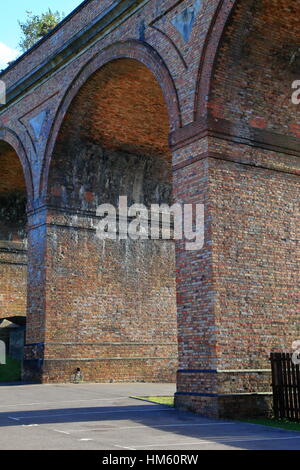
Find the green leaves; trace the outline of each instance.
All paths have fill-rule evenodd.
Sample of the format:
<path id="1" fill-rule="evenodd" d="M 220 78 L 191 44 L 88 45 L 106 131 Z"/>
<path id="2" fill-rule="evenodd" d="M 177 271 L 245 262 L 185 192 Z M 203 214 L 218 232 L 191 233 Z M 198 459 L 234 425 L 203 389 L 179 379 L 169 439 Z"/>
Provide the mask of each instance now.
<path id="1" fill-rule="evenodd" d="M 24 53 L 30 48 L 38 41 L 47 34 L 64 18 L 64 14 L 57 11 L 53 12 L 49 8 L 47 12 L 43 13 L 40 15 L 35 15 L 29 11 L 26 12 L 27 18 L 25 22 L 18 21 L 20 28 L 21 28 L 23 37 L 21 39 L 19 46 Z"/>

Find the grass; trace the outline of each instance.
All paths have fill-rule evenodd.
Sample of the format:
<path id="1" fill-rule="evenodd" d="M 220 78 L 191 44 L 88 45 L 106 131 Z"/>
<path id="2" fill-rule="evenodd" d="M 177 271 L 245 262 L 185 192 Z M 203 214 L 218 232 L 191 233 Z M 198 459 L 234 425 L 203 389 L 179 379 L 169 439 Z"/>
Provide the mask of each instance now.
<path id="1" fill-rule="evenodd" d="M 148 396 L 144 397 L 131 397 L 137 399 L 151 402 L 168 406 L 174 407 L 174 397 L 172 396 Z"/>
<path id="2" fill-rule="evenodd" d="M 10 382 L 17 381 L 21 380 L 21 362 L 16 360 L 9 357 L 7 357 L 6 360 L 7 361 L 6 365 L 0 365 L 0 382 Z"/>
<path id="3" fill-rule="evenodd" d="M 273 418 L 262 418 L 258 419 L 243 420 L 243 422 L 267 426 L 280 428 L 288 430 L 296 431 L 300 432 L 300 423 L 293 422 L 285 420 L 277 420 Z M 131 397 L 138 399 L 164 405 L 174 407 L 174 396 L 147 396 L 145 397 Z"/>
<path id="4" fill-rule="evenodd" d="M 244 422 L 261 425 L 280 428 L 288 430 L 296 431 L 300 432 L 300 423 L 290 421 L 286 420 L 277 420 L 273 418 L 263 418 L 259 419 L 253 419 L 245 420 Z"/>

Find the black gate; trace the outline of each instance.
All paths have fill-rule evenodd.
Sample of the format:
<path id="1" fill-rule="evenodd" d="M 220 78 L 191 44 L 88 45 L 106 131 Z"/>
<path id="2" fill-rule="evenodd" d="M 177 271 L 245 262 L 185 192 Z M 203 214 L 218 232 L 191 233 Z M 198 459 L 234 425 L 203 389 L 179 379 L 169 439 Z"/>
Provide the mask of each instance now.
<path id="1" fill-rule="evenodd" d="M 291 421 L 295 421 L 300 422 L 300 367 L 292 362 L 292 354 L 286 353 L 271 353 L 272 379 L 274 416 L 278 419 L 287 419 Z"/>

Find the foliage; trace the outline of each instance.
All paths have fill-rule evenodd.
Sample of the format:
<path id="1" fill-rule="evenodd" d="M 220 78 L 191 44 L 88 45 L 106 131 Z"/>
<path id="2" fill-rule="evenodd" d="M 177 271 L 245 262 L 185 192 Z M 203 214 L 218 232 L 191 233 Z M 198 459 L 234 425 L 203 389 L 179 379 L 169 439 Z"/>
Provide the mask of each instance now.
<path id="1" fill-rule="evenodd" d="M 300 431 L 300 423 L 286 420 L 278 420 L 271 418 L 263 418 L 259 419 L 253 419 L 245 421 L 254 424 L 263 425 L 265 426 L 276 427 L 288 430 L 296 431 Z"/>
<path id="2" fill-rule="evenodd" d="M 0 365 L 0 382 L 12 382 L 21 380 L 21 362 L 17 360 L 7 357 L 6 360 L 7 361 L 6 365 Z"/>
<path id="3" fill-rule="evenodd" d="M 20 41 L 19 46 L 23 52 L 27 51 L 30 48 L 38 41 L 47 34 L 64 18 L 64 14 L 57 11 L 53 11 L 49 8 L 46 12 L 39 15 L 35 15 L 29 11 L 26 12 L 27 16 L 26 20 L 24 22 L 18 21 L 19 25 L 22 31 L 23 36 Z"/>
<path id="4" fill-rule="evenodd" d="M 148 396 L 146 397 L 132 397 L 138 399 L 151 402 L 168 406 L 174 407 L 174 396 Z"/>

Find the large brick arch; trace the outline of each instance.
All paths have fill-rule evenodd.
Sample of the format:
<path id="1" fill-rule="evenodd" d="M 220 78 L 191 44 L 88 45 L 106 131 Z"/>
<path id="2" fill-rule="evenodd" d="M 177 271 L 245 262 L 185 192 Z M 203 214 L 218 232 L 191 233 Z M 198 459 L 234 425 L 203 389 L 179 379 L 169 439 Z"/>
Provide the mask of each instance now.
<path id="1" fill-rule="evenodd" d="M 145 65 L 153 74 L 160 86 L 168 109 L 170 126 L 170 132 L 181 128 L 182 124 L 179 101 L 175 85 L 171 75 L 166 65 L 163 60 L 155 50 L 149 45 L 136 40 L 129 40 L 114 44 L 92 58 L 82 69 L 70 85 L 60 105 L 53 123 L 46 150 L 41 182 L 41 195 L 45 195 L 47 188 L 48 175 L 52 155 L 59 132 L 65 116 L 73 100 L 81 88 L 93 74 L 112 61 L 119 59 L 133 59 Z"/>
<path id="2" fill-rule="evenodd" d="M 12 130 L 6 127 L 0 127 L 0 141 L 6 142 L 15 152 L 19 159 L 23 169 L 23 172 L 26 185 L 27 193 L 28 207 L 30 208 L 34 193 L 31 168 L 29 160 L 24 146 L 21 140 L 16 133 Z"/>
<path id="3" fill-rule="evenodd" d="M 87 380 L 107 381 L 142 380 L 147 381 L 174 380 L 177 366 L 177 333 L 175 248 L 172 240 L 148 240 L 139 244 L 132 240 L 97 240 L 96 231 L 87 229 L 97 224 L 97 208 L 103 203 L 118 206 L 120 196 L 127 196 L 128 206 L 134 203 L 152 204 L 171 203 L 172 177 L 172 155 L 168 143 L 169 132 L 181 125 L 176 93 L 170 74 L 158 55 L 150 48 L 137 41 L 128 41 L 114 45 L 93 58 L 82 70 L 70 87 L 62 102 L 54 123 L 48 149 L 43 188 L 48 208 L 47 221 L 52 221 L 47 228 L 47 237 L 57 241 L 48 251 L 53 257 L 52 269 L 47 272 L 47 284 L 56 295 L 49 294 L 43 313 L 49 320 L 61 315 L 61 330 L 54 333 L 57 341 L 73 345 L 65 349 L 63 370 L 59 370 L 55 361 L 49 362 L 46 380 L 52 381 L 55 376 L 68 377 L 72 372 L 74 355 L 83 359 L 82 369 Z M 80 345 L 86 341 L 90 350 L 88 357 Z M 61 210 L 66 214 L 65 224 L 61 225 L 60 219 Z M 111 344 L 104 354 L 103 342 Z M 86 321 L 89 326 L 87 331 L 83 325 Z M 120 367 L 114 360 L 118 356 Z M 53 332 L 46 336 L 48 342 Z M 69 286 L 62 290 L 61 285 Z"/>

